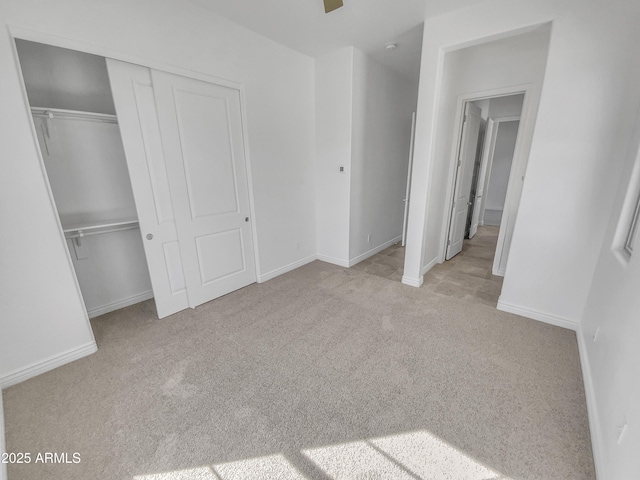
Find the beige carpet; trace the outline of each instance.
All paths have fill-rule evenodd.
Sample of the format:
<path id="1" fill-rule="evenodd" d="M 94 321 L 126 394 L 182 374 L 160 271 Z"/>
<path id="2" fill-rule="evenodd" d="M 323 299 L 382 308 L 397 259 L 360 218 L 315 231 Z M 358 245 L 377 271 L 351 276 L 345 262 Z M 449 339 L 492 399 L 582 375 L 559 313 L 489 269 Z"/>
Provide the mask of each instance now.
<path id="1" fill-rule="evenodd" d="M 252 478 L 331 479 L 594 479 L 586 408 L 575 334 L 570 331 L 497 311 L 492 307 L 402 285 L 398 282 L 357 270 L 316 262 L 263 284 L 253 285 L 195 309 L 158 321 L 150 301 L 93 320 L 99 351 L 95 354 L 3 391 L 9 452 L 79 452 L 81 463 L 9 465 L 9 480 L 63 479 L 228 480 Z"/>
<path id="2" fill-rule="evenodd" d="M 422 288 L 432 293 L 463 299 L 468 302 L 481 303 L 496 307 L 502 286 L 502 277 L 493 275 L 492 268 L 499 232 L 499 227 L 489 226 L 480 226 L 475 236 L 471 239 L 465 239 L 462 251 L 451 259 L 433 267 L 425 276 Z M 404 264 L 404 248 L 396 244 L 369 258 L 357 264 L 352 268 L 392 280 L 401 282 Z"/>

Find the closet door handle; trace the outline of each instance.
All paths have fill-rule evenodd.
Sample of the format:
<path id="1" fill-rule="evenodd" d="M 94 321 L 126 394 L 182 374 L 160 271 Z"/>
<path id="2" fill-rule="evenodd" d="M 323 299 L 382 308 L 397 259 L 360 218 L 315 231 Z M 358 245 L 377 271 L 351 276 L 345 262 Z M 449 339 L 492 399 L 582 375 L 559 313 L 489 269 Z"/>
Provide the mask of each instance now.
<path id="1" fill-rule="evenodd" d="M 153 234 L 149 233 L 146 235 L 146 239 L 148 240 L 152 240 L 153 238 Z"/>

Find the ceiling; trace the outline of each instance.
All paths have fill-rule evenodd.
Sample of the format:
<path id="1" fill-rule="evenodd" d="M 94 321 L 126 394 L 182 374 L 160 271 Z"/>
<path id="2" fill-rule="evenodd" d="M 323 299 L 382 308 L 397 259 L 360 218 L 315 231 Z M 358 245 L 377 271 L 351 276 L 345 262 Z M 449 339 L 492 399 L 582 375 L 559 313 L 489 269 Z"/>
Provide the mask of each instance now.
<path id="1" fill-rule="evenodd" d="M 344 7 L 325 15 L 322 0 L 191 0 L 196 3 L 247 28 L 275 41 L 312 57 L 318 57 L 346 46 L 355 46 L 382 63 L 414 81 L 418 80 L 422 33 L 422 25 L 425 18 L 434 16 L 472 4 L 483 0 L 344 0 Z M 390 42 L 398 43 L 398 48 L 392 52 L 385 51 L 385 45 Z"/>

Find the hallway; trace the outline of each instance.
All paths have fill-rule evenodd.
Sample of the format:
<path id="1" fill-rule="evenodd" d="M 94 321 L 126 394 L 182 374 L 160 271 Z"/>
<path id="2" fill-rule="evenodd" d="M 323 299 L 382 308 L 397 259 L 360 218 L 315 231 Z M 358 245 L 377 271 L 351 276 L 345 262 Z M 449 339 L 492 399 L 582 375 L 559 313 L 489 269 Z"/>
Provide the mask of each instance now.
<path id="1" fill-rule="evenodd" d="M 449 260 L 432 268 L 424 277 L 424 283 L 421 288 L 440 295 L 458 298 L 487 305 L 496 306 L 501 291 L 503 278 L 499 276 L 492 275 L 491 271 L 500 227 L 488 226 L 481 226 L 473 239 L 466 239 L 461 253 Z M 353 268 L 391 280 L 400 282 L 402 278 L 404 259 L 404 248 L 396 244 L 354 266 Z"/>

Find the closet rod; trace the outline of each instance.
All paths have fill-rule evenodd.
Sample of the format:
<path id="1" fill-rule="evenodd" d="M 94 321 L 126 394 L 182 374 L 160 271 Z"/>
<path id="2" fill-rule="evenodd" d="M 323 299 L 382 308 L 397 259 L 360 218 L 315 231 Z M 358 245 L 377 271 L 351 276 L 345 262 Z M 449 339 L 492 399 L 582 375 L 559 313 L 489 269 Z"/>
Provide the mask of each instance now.
<path id="1" fill-rule="evenodd" d="M 32 115 L 47 118 L 59 118 L 79 120 L 92 121 L 117 124 L 117 115 L 70 110 L 51 108 L 35 107 L 31 107 Z"/>
<path id="2" fill-rule="evenodd" d="M 105 234 L 110 233 L 121 231 L 130 230 L 139 228 L 138 224 L 134 225 L 116 227 L 102 230 L 92 231 L 88 231 L 78 230 L 77 233 L 69 234 L 65 234 L 66 238 L 80 238 L 88 236 Z"/>
<path id="3" fill-rule="evenodd" d="M 137 220 L 124 220 L 107 223 L 99 224 L 91 224 L 63 229 L 66 238 L 80 238 L 87 236 L 103 234 L 139 228 L 139 224 Z"/>

